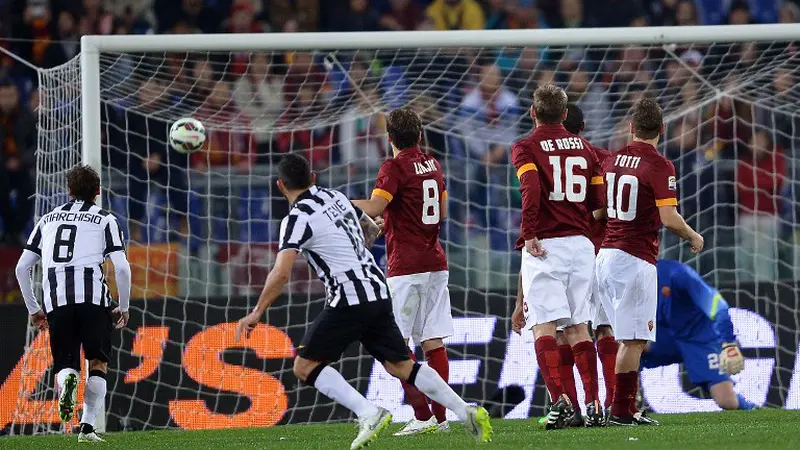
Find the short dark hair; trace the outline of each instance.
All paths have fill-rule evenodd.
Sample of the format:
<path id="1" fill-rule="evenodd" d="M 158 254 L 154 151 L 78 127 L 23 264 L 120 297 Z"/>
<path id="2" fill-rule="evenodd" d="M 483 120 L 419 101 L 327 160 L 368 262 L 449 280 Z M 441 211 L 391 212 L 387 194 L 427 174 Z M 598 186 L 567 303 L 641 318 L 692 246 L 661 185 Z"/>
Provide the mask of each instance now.
<path id="1" fill-rule="evenodd" d="M 79 165 L 69 170 L 67 174 L 67 183 L 70 196 L 74 197 L 77 201 L 91 202 L 93 203 L 100 189 L 100 178 L 97 172 L 91 167 L 87 165 Z"/>
<path id="2" fill-rule="evenodd" d="M 568 100 L 566 92 L 562 89 L 553 84 L 547 84 L 537 88 L 534 93 L 533 98 L 533 106 L 537 121 L 543 124 L 558 124 L 562 123 L 562 118 L 567 106 Z"/>
<path id="3" fill-rule="evenodd" d="M 418 114 L 410 107 L 402 107 L 394 110 L 390 112 L 387 122 L 387 131 L 393 145 L 400 150 L 417 146 L 419 143 L 422 130 L 421 120 Z"/>
<path id="4" fill-rule="evenodd" d="M 564 127 L 570 132 L 574 134 L 580 134 L 583 130 L 585 125 L 584 122 L 584 115 L 582 109 L 574 103 L 567 104 L 567 116 L 563 123 Z"/>
<path id="5" fill-rule="evenodd" d="M 634 136 L 638 138 L 648 140 L 653 139 L 659 136 L 661 132 L 663 121 L 663 116 L 661 108 L 656 100 L 649 98 L 642 98 L 633 106 L 632 115 L 632 120 Z"/>
<path id="6" fill-rule="evenodd" d="M 278 165 L 278 177 L 287 189 L 292 190 L 297 190 L 306 189 L 312 185 L 312 173 L 310 165 L 307 159 L 300 155 L 295 153 L 290 153 L 283 156 Z"/>

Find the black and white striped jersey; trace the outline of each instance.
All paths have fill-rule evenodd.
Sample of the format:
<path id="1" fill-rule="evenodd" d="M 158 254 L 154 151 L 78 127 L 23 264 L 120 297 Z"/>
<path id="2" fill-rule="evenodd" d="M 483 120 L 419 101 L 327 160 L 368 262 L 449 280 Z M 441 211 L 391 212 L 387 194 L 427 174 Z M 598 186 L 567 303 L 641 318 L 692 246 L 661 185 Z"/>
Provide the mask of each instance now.
<path id="1" fill-rule="evenodd" d="M 94 204 L 80 201 L 73 201 L 58 207 L 41 217 L 34 228 L 24 248 L 35 253 L 42 259 L 44 306 L 46 312 L 51 312 L 54 308 L 66 305 L 89 302 L 97 305 L 110 306 L 110 293 L 106 282 L 102 265 L 106 257 L 113 252 L 124 251 L 124 239 L 120 228 L 114 216 Z"/>
<path id="2" fill-rule="evenodd" d="M 335 190 L 313 186 L 298 198 L 281 224 L 279 250 L 293 249 L 302 253 L 325 286 L 328 306 L 337 307 L 390 299 L 388 287 L 384 275 L 376 263 L 371 253 L 365 246 L 365 238 L 359 222 L 363 212 L 355 207 L 345 195 Z"/>

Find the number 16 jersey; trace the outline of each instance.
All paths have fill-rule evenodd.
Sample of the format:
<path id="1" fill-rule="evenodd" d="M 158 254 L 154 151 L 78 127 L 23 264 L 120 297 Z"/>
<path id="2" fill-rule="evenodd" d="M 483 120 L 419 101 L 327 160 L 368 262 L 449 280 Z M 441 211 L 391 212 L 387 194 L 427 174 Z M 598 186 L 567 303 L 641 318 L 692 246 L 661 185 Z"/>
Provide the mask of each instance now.
<path id="1" fill-rule="evenodd" d="M 440 165 L 436 159 L 423 153 L 419 148 L 410 148 L 402 151 L 395 157 L 384 162 L 379 171 L 373 195 L 385 198 L 389 203 L 384 213 L 387 256 L 388 264 L 387 273 L 389 277 L 447 270 L 447 261 L 439 239 L 442 216 L 441 201 L 447 197 L 443 175 Z"/>

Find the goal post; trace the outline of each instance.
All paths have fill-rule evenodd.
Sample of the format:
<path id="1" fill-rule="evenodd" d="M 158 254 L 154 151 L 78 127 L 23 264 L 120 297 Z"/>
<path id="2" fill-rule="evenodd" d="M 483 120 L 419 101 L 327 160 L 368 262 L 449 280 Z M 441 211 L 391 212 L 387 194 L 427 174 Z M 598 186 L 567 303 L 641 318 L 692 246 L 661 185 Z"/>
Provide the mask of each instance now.
<path id="1" fill-rule="evenodd" d="M 274 186 L 274 166 L 280 153 L 301 152 L 310 159 L 320 182 L 358 199 L 370 194 L 381 160 L 388 156 L 384 112 L 409 104 L 423 116 L 425 146 L 442 161 L 451 206 L 441 239 L 448 255 L 455 334 L 447 340 L 452 386 L 468 399 L 491 406 L 493 415 L 518 419 L 542 413 L 546 398 L 529 342 L 509 331 L 520 256 L 512 248 L 520 223 L 518 187 L 507 157 L 512 142 L 530 131 L 530 95 L 537 84 L 556 82 L 586 111 L 586 139 L 613 151 L 628 142 L 626 120 L 631 104 L 645 94 L 658 98 L 664 108 L 666 130 L 660 150 L 676 163 L 682 212 L 706 238 L 709 250 L 697 258 L 665 234 L 662 254 L 691 263 L 725 295 L 748 362 L 736 388 L 752 402 L 800 410 L 800 332 L 799 252 L 794 235 L 800 209 L 800 187 L 793 182 L 800 170 L 796 81 L 800 76 L 800 28 L 795 25 L 748 25 L 744 26 L 413 32 L 108 36 L 83 36 L 80 56 L 60 67 L 39 70 L 41 95 L 37 191 L 37 216 L 63 194 L 64 171 L 81 160 L 102 173 L 103 207 L 118 215 L 131 244 L 129 251 L 134 278 L 131 326 L 119 333 L 109 370 L 108 429 L 249 427 L 348 419 L 350 414 L 295 379 L 290 358 L 307 325 L 324 305 L 322 286 L 303 264 L 295 267 L 290 285 L 250 339 L 239 345 L 232 340 L 234 322 L 252 308 L 275 255 L 276 230 L 287 206 Z M 392 410 L 397 421 L 411 418 L 400 387 L 362 349 L 350 348 L 337 366 L 369 399 Z M 37 360 L 19 363 L 22 375 L 36 378 L 22 384 L 12 422 L 24 430 L 53 418 L 43 405 L 53 397 L 42 360 L 45 342 L 34 338 Z M 714 410 L 713 402 L 684 392 L 679 365 L 643 373 L 644 396 L 656 412 Z M 165 136 L 170 123 L 182 117 L 197 117 L 209 132 L 209 147 L 188 158 L 170 149 Z M 764 136 L 784 152 L 775 177 L 758 177 L 766 169 L 740 165 L 751 144 Z M 735 174 L 749 175 L 767 194 L 746 205 L 747 187 Z M 739 214 L 748 208 L 773 214 L 767 221 L 757 214 Z"/>

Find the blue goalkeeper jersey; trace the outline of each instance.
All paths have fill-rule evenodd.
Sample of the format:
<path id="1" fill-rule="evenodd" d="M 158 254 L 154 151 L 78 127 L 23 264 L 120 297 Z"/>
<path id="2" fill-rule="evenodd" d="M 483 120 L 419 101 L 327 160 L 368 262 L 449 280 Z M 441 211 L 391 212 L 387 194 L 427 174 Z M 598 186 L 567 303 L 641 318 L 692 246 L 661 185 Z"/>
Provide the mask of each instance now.
<path id="1" fill-rule="evenodd" d="M 718 291 L 705 282 L 692 268 L 678 261 L 658 259 L 657 264 L 657 271 L 659 290 L 657 321 L 659 331 L 667 328 L 675 338 L 685 340 L 701 340 L 720 339 L 724 342 L 736 342 L 733 326 L 728 311 L 729 306 Z"/>

